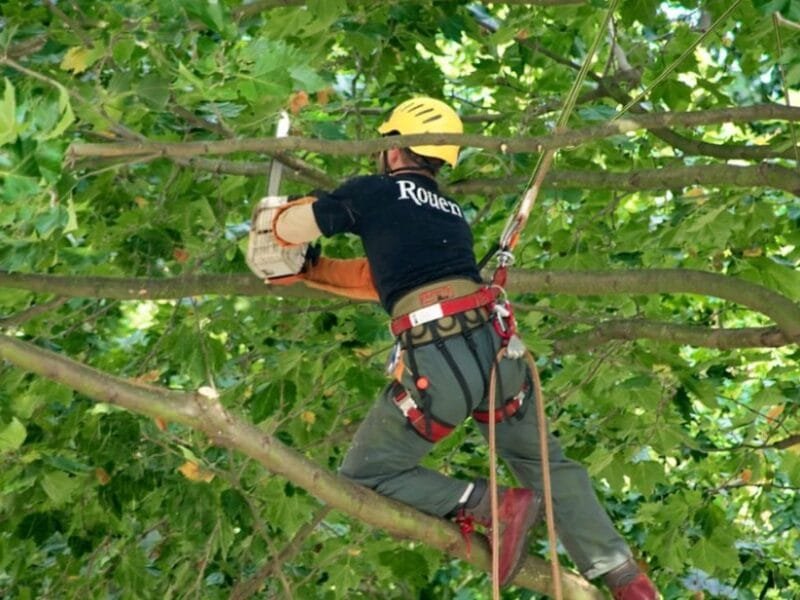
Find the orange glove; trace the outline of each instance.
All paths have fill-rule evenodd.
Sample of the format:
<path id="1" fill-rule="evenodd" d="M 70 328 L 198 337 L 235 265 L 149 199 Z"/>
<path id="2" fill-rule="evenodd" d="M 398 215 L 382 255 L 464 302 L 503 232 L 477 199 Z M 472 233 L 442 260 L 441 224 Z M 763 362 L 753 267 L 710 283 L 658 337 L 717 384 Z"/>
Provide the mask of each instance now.
<path id="1" fill-rule="evenodd" d="M 372 278 L 369 264 L 366 258 L 352 259 L 333 259 L 321 257 L 312 264 L 308 264 L 306 268 L 299 276 L 309 287 L 323 290 L 338 295 L 357 300 L 378 301 L 379 297 Z"/>

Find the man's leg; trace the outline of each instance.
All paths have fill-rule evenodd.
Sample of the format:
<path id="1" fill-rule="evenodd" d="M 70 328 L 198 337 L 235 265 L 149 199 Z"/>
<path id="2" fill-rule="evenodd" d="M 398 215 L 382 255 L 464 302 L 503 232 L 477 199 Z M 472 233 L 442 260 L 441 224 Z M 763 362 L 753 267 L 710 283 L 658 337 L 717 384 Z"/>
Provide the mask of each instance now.
<path id="1" fill-rule="evenodd" d="M 584 467 L 565 457 L 556 439 L 548 433 L 548 446 L 555 519 L 559 538 L 583 575 L 588 579 L 598 577 L 621 565 L 631 557 L 631 552 L 626 542 L 616 531 L 608 515 L 600 504 Z M 532 388 L 528 393 L 521 408 L 522 419 L 512 417 L 496 425 L 497 454 L 503 458 L 522 485 L 542 492 L 542 469 L 538 437 L 539 426 L 534 403 L 534 396 Z M 521 387 L 526 375 L 526 361 L 505 359 L 500 366 L 500 375 L 506 397 L 513 396 Z M 488 426 L 479 423 L 480 431 L 488 438 Z M 485 403 L 480 409 L 488 408 Z"/>
<path id="2" fill-rule="evenodd" d="M 390 396 L 392 386 L 388 386 L 371 409 L 355 434 L 353 441 L 340 469 L 341 474 L 356 483 L 372 489 L 381 494 L 410 505 L 425 513 L 442 517 L 450 514 L 471 486 L 469 482 L 448 477 L 430 469 L 420 467 L 419 463 L 435 444 L 424 439 L 408 425 L 406 418 L 394 404 Z"/>

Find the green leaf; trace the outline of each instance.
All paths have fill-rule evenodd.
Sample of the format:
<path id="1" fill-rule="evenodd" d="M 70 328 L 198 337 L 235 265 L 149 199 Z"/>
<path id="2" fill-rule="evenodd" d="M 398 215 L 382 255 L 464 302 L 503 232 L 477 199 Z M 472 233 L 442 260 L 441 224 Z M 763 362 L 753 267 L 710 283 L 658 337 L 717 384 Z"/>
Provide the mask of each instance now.
<path id="1" fill-rule="evenodd" d="M 67 203 L 67 209 L 68 219 L 63 229 L 63 233 L 68 233 L 76 231 L 78 228 L 77 214 L 75 204 L 73 200 L 72 196 L 69 196 Z"/>
<path id="2" fill-rule="evenodd" d="M 740 565 L 738 558 L 738 551 L 735 545 L 735 536 L 717 529 L 710 537 L 701 537 L 692 547 L 689 552 L 689 556 L 695 566 L 711 573 L 728 569 L 737 569 Z"/>
<path id="3" fill-rule="evenodd" d="M 3 99 L 0 103 L 0 146 L 16 141 L 18 134 L 18 127 L 16 117 L 16 102 L 15 89 L 12 83 L 6 77 Z"/>
<path id="4" fill-rule="evenodd" d="M 52 130 L 45 134 L 37 136 L 37 139 L 44 141 L 60 137 L 75 120 L 75 116 L 70 101 L 68 92 L 65 87 L 59 86 L 59 92 L 58 109 L 61 116 L 58 122 Z"/>
<path id="5" fill-rule="evenodd" d="M 23 424 L 15 416 L 9 424 L 0 429 L 0 453 L 16 450 L 21 447 L 27 435 L 27 430 Z"/>
<path id="6" fill-rule="evenodd" d="M 769 15 L 775 12 L 780 12 L 790 4 L 790 0 L 752 0 L 754 6 L 764 15 Z"/>
<path id="7" fill-rule="evenodd" d="M 76 492 L 82 486 L 82 479 L 76 477 L 72 477 L 66 473 L 61 471 L 53 471 L 43 476 L 40 483 L 45 492 L 57 507 L 69 501 Z"/>
<path id="8" fill-rule="evenodd" d="M 305 65 L 300 65 L 289 70 L 291 77 L 297 83 L 296 88 L 310 93 L 318 91 L 327 87 L 328 85 L 327 81 L 320 76 L 315 70 Z"/>

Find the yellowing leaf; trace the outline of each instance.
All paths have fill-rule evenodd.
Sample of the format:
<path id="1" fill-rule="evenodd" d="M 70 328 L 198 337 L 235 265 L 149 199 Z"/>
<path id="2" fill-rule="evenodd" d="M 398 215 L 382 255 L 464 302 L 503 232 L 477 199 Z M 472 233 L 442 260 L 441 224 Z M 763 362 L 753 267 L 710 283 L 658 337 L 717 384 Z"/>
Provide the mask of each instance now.
<path id="1" fill-rule="evenodd" d="M 769 422 L 773 422 L 783 413 L 784 409 L 784 405 L 775 405 L 767 412 L 766 417 Z"/>
<path id="2" fill-rule="evenodd" d="M 101 467 L 94 469 L 94 474 L 99 484 L 103 486 L 108 484 L 111 480 L 111 477 L 105 469 Z"/>
<path id="3" fill-rule="evenodd" d="M 153 383 L 159 380 L 160 376 L 160 371 L 157 369 L 153 369 L 134 378 L 133 381 L 143 384 Z"/>
<path id="4" fill-rule="evenodd" d="M 99 40 L 95 40 L 91 48 L 77 47 L 70 48 L 65 54 L 60 65 L 61 69 L 78 74 L 83 72 L 106 54 L 106 49 L 104 43 Z"/>
<path id="5" fill-rule="evenodd" d="M 763 248 L 759 247 L 753 247 L 749 248 L 745 248 L 742 253 L 744 257 L 758 257 L 763 255 Z"/>
<path id="6" fill-rule="evenodd" d="M 89 49 L 81 47 L 72 47 L 67 51 L 62 60 L 60 67 L 63 70 L 71 71 L 76 74 L 84 72 L 91 65 L 91 52 Z"/>
<path id="7" fill-rule="evenodd" d="M 316 416 L 314 412 L 310 411 L 304 411 L 301 416 L 301 420 L 306 423 L 310 425 L 314 424 L 316 420 Z"/>
<path id="8" fill-rule="evenodd" d="M 318 105 L 324 106 L 329 103 L 331 96 L 333 92 L 332 88 L 324 88 L 316 93 L 316 97 Z"/>
<path id="9" fill-rule="evenodd" d="M 214 478 L 214 474 L 211 472 L 202 468 L 196 463 L 191 461 L 187 461 L 182 466 L 178 468 L 178 471 L 188 479 L 192 481 L 210 483 Z"/>
<path id="10" fill-rule="evenodd" d="M 173 251 L 173 257 L 177 262 L 181 264 L 185 263 L 189 260 L 190 256 L 189 252 L 182 248 L 175 248 Z"/>
<path id="11" fill-rule="evenodd" d="M 299 91 L 292 95 L 290 99 L 289 106 L 290 112 L 293 114 L 298 114 L 302 108 L 309 104 L 309 97 L 307 92 L 303 91 Z"/>

